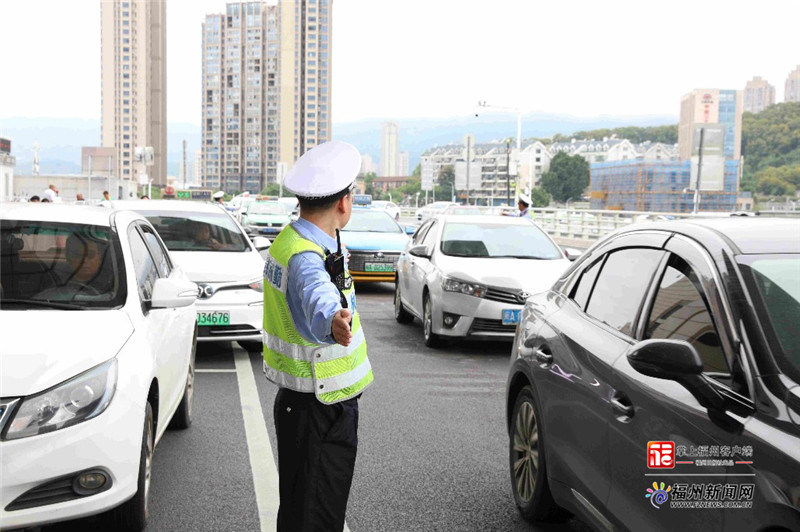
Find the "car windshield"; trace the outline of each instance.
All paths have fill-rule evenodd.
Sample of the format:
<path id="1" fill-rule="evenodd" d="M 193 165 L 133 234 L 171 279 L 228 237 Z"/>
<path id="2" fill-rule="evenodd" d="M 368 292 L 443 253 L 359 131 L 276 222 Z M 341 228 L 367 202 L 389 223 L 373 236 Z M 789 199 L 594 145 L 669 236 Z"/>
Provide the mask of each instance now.
<path id="1" fill-rule="evenodd" d="M 392 218 L 389 214 L 381 210 L 358 210 L 354 209 L 348 223 L 342 230 L 346 232 L 369 232 L 392 233 L 404 233 L 402 229 Z"/>
<path id="2" fill-rule="evenodd" d="M 766 317 L 766 326 L 774 340 L 769 343 L 780 357 L 791 365 L 797 377 L 800 377 L 800 338 L 797 334 L 797 328 L 800 323 L 800 255 L 763 255 L 759 256 L 746 256 L 741 259 L 749 268 L 759 297 L 755 298 L 758 317 Z"/>
<path id="3" fill-rule="evenodd" d="M 206 213 L 167 211 L 140 211 L 153 225 L 170 251 L 215 251 L 238 252 L 250 251 L 250 247 L 246 236 L 240 230 L 230 216 L 222 212 L 218 213 Z"/>
<path id="4" fill-rule="evenodd" d="M 2 220 L 0 279 L 0 307 L 4 310 L 35 309 L 81 310 L 119 307 L 124 304 L 126 295 L 125 269 L 118 237 L 109 227 L 91 225 L 36 221 Z"/>
<path id="5" fill-rule="evenodd" d="M 560 251 L 539 228 L 532 224 L 511 224 L 448 222 L 444 228 L 441 245 L 441 250 L 445 255 L 465 257 L 544 259 L 558 259 L 563 258 Z"/>
<path id="6" fill-rule="evenodd" d="M 279 203 L 251 203 L 246 210 L 248 215 L 254 214 L 277 215 L 286 215 L 287 213 L 285 207 Z"/>

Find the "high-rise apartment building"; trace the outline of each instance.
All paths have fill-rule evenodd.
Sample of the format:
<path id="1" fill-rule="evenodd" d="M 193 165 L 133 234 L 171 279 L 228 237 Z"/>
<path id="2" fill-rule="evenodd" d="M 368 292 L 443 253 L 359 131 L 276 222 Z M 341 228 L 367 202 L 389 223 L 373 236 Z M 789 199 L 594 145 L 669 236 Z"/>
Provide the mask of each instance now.
<path id="1" fill-rule="evenodd" d="M 681 102 L 678 145 L 679 160 L 686 160 L 691 158 L 694 147 L 698 144 L 697 136 L 700 129 L 709 129 L 715 125 L 721 126 L 722 134 L 722 153 L 726 158 L 739 159 L 741 146 L 741 124 L 743 108 L 742 91 L 715 89 L 697 89 L 681 97 Z M 711 139 L 708 138 L 705 145 L 706 150 L 711 149 Z"/>
<path id="2" fill-rule="evenodd" d="M 166 0 L 154 1 L 130 0 L 104 0 L 101 4 L 102 104 L 102 146 L 113 147 L 116 153 L 114 175 L 122 179 L 137 180 L 140 173 L 147 172 L 154 183 L 166 184 L 167 173 L 166 70 Z M 134 161 L 135 147 L 153 147 L 153 163 L 145 168 Z"/>
<path id="3" fill-rule="evenodd" d="M 407 150 L 399 154 L 398 176 L 410 176 L 410 154 Z"/>
<path id="4" fill-rule="evenodd" d="M 784 102 L 800 102 L 800 64 L 788 76 L 785 83 Z"/>
<path id="5" fill-rule="evenodd" d="M 398 127 L 396 123 L 392 122 L 385 122 L 382 127 L 381 140 L 380 176 L 397 176 L 399 168 L 399 142 Z"/>
<path id="6" fill-rule="evenodd" d="M 756 113 L 760 112 L 769 106 L 775 104 L 775 88 L 765 80 L 756 75 L 752 80 L 748 81 L 744 89 L 744 103 L 743 110 L 747 112 Z"/>
<path id="7" fill-rule="evenodd" d="M 275 182 L 279 167 L 288 169 L 306 150 L 330 138 L 330 0 L 282 0 L 275 6 L 262 1 L 227 3 L 225 14 L 207 15 L 203 28 L 203 69 L 202 152 L 201 172 L 203 186 L 221 188 L 229 192 L 244 191 L 259 192 L 268 182 Z"/>

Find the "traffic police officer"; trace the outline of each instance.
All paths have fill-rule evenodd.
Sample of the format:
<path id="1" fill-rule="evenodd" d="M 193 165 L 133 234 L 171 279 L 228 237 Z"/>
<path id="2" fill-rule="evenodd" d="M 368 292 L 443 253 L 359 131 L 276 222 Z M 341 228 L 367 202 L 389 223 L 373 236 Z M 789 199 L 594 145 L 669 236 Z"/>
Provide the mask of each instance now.
<path id="1" fill-rule="evenodd" d="M 353 190 L 361 159 L 357 148 L 345 142 L 331 141 L 319 145 L 304 154 L 286 174 L 284 185 L 299 198 L 300 216 L 280 233 L 270 248 L 264 271 L 264 370 L 268 379 L 279 386 L 274 405 L 278 452 L 280 504 L 277 527 L 279 531 L 342 531 L 357 451 L 358 398 L 373 379 L 351 279 L 343 259 L 337 231 L 346 225 L 352 212 Z M 333 268 L 338 258 L 340 271 L 335 284 Z"/>
<path id="2" fill-rule="evenodd" d="M 529 209 L 530 203 L 531 205 L 531 200 L 529 196 L 523 193 L 519 193 L 518 204 L 519 212 L 518 217 L 525 217 L 531 219 L 533 218 L 533 216 Z"/>
<path id="3" fill-rule="evenodd" d="M 214 203 L 222 205 L 223 203 L 224 195 L 225 195 L 224 191 L 220 190 L 212 195 L 213 201 Z"/>

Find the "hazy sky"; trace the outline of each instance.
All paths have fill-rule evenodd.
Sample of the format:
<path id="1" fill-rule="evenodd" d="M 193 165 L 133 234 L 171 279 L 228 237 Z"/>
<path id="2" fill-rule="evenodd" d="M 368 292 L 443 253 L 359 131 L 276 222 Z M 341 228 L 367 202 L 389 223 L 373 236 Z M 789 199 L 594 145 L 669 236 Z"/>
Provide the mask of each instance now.
<path id="1" fill-rule="evenodd" d="M 800 0 L 762 0 L 753 5 L 721 0 L 651 2 L 646 0 L 491 0 L 483 2 L 463 0 L 333 0 L 333 121 L 342 123 L 367 118 L 393 119 L 462 116 L 473 113 L 478 99 L 499 106 L 583 116 L 677 115 L 681 95 L 697 87 L 740 89 L 756 74 L 775 85 L 778 102 L 783 100 L 785 77 L 800 63 Z M 100 2 L 96 0 L 21 0 L 0 2 L 0 116 L 96 118 L 100 117 Z M 168 0 L 168 121 L 199 124 L 201 109 L 201 24 L 206 13 L 224 12 L 225 0 Z"/>

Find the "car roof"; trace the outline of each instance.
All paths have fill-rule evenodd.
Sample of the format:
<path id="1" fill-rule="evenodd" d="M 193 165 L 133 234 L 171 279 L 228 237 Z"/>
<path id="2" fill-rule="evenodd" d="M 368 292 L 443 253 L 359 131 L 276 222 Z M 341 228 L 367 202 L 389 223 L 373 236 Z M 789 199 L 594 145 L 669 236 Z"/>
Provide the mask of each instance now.
<path id="1" fill-rule="evenodd" d="M 719 247 L 720 241 L 725 241 L 735 254 L 800 253 L 800 218 L 759 217 L 740 217 L 697 218 L 638 224 L 622 230 L 621 233 L 639 230 L 656 229 L 684 234 L 711 248 Z"/>
<path id="2" fill-rule="evenodd" d="M 530 219 L 519 217 L 510 217 L 486 215 L 456 215 L 447 214 L 436 216 L 436 219 L 446 222 L 467 223 L 492 224 L 495 225 L 533 225 Z"/>
<path id="3" fill-rule="evenodd" d="M 123 201 L 113 201 L 113 208 L 117 210 L 131 210 L 139 212 L 150 211 L 168 211 L 181 212 L 210 213 L 227 212 L 218 204 L 202 202 L 177 200 L 123 200 Z"/>
<path id="4" fill-rule="evenodd" d="M 93 206 L 62 204 L 3 202 L 0 208 L 0 218 L 7 220 L 41 221 L 52 222 L 66 222 L 111 227 L 112 210 L 104 206 Z"/>

